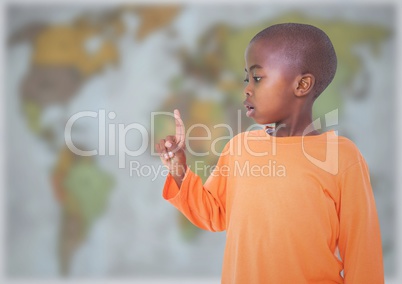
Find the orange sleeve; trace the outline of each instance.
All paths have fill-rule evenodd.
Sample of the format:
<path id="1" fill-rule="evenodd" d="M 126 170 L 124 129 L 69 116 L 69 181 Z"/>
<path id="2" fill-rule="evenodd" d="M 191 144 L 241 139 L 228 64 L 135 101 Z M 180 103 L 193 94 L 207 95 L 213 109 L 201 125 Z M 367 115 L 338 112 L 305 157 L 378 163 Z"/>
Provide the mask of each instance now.
<path id="1" fill-rule="evenodd" d="M 384 278 L 382 248 L 379 222 L 374 198 L 370 182 L 369 172 L 365 161 L 362 157 L 361 160 L 352 165 L 340 175 L 340 188 L 341 196 L 339 212 L 340 225 L 339 246 L 340 255 L 344 264 L 344 274 L 345 284 L 356 283 L 377 284 L 384 283 Z"/>
<path id="2" fill-rule="evenodd" d="M 181 185 L 180 190 L 172 176 L 168 174 L 163 191 L 163 197 L 173 205 L 189 219 L 193 224 L 202 229 L 213 231 L 222 231 L 226 229 L 225 215 L 226 199 L 226 184 L 227 176 L 221 170 L 226 163 L 227 155 L 223 156 L 221 155 L 215 168 L 203 186 L 201 178 L 197 175 L 188 167 Z"/>

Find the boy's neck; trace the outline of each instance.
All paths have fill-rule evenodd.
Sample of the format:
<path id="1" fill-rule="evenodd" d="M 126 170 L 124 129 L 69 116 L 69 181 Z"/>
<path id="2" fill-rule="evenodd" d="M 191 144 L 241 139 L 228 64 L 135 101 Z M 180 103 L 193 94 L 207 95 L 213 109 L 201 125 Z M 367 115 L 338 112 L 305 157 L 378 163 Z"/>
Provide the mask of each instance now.
<path id="1" fill-rule="evenodd" d="M 293 112 L 291 116 L 284 120 L 280 121 L 275 124 L 275 130 L 270 135 L 278 137 L 301 136 L 307 136 L 318 135 L 321 133 L 314 128 L 310 129 L 307 129 L 313 127 L 312 112 L 312 108 L 304 112 Z"/>

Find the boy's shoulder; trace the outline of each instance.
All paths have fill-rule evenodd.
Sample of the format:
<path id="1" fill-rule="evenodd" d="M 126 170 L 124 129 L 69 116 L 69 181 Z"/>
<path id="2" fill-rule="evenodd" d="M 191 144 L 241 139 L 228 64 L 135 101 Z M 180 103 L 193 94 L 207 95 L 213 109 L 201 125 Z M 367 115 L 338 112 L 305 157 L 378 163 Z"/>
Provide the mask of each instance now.
<path id="1" fill-rule="evenodd" d="M 342 135 L 338 135 L 337 131 L 331 130 L 315 136 L 309 136 L 313 138 L 307 141 L 311 141 L 311 148 L 315 148 L 319 151 L 326 154 L 324 160 L 328 159 L 328 162 L 334 164 L 338 169 L 337 173 L 342 173 L 350 167 L 357 164 L 365 165 L 366 162 L 360 150 L 353 140 L 347 137 Z"/>
<path id="2" fill-rule="evenodd" d="M 305 136 L 303 137 L 299 136 L 275 138 L 269 136 L 264 129 L 257 129 L 255 130 L 241 132 L 236 135 L 230 140 L 228 144 L 242 144 L 247 143 L 250 141 L 255 141 L 262 140 L 265 142 L 276 143 L 278 147 L 282 144 L 294 144 L 292 145 L 300 144 L 300 149 L 308 152 L 309 150 L 322 152 L 325 156 L 330 152 L 332 157 L 338 161 L 341 166 L 346 168 L 355 163 L 361 162 L 365 163 L 364 158 L 356 144 L 352 140 L 345 136 L 339 135 L 333 129 L 315 136 Z"/>
<path id="3" fill-rule="evenodd" d="M 341 165 L 343 164 L 345 168 L 347 168 L 352 165 L 357 163 L 366 164 L 366 163 L 365 159 L 357 145 L 350 139 L 344 136 L 338 136 L 338 143 L 339 161 Z"/>
<path id="4" fill-rule="evenodd" d="M 356 144 L 352 140 L 347 137 L 341 135 L 337 135 L 340 149 L 341 150 L 346 153 L 358 155 L 361 155 L 360 151 Z"/>
<path id="5" fill-rule="evenodd" d="M 280 143 L 283 142 L 295 142 L 293 143 L 301 142 L 299 143 L 335 144 L 339 147 L 339 151 L 346 154 L 357 155 L 361 155 L 359 150 L 355 143 L 352 140 L 345 136 L 339 135 L 333 129 L 315 136 L 308 136 L 300 137 L 302 136 L 282 137 L 277 137 L 276 139 L 267 134 L 264 129 L 257 129 L 253 130 L 241 132 L 232 137 L 229 142 L 232 143 L 239 141 L 244 138 L 245 139 L 249 137 L 254 140 L 258 140 L 258 138 L 264 139 L 264 141 L 271 139 L 273 143 L 274 142 Z"/>

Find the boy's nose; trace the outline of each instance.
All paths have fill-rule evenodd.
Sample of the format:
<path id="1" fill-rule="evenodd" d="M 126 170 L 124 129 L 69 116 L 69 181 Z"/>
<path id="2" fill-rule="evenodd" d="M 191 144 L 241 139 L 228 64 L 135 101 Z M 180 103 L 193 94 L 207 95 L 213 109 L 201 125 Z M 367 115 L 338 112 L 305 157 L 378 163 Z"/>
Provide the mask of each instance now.
<path id="1" fill-rule="evenodd" d="M 244 94 L 247 96 L 252 96 L 252 92 L 251 91 L 247 86 L 244 90 Z"/>

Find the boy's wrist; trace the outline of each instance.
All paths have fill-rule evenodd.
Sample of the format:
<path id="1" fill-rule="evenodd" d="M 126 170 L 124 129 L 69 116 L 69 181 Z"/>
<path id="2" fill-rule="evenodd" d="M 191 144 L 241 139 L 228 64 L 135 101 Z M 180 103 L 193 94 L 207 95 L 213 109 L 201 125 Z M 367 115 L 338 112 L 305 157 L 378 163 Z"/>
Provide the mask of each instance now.
<path id="1" fill-rule="evenodd" d="M 187 165 L 183 165 L 179 171 L 179 169 L 176 171 L 170 171 L 170 173 L 174 179 L 178 179 L 183 180 L 187 171 Z"/>
<path id="2" fill-rule="evenodd" d="M 185 165 L 181 168 L 183 169 L 179 172 L 171 171 L 170 174 L 176 182 L 177 184 L 181 184 L 181 183 L 185 177 L 187 170 L 187 165 Z"/>

